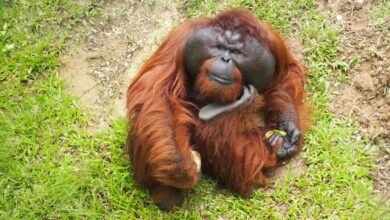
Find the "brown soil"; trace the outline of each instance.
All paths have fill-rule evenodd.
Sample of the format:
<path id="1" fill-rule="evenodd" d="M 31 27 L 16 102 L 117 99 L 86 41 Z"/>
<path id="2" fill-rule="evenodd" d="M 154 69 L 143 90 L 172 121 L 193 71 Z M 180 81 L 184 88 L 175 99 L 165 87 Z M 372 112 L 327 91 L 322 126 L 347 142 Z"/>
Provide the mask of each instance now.
<path id="1" fill-rule="evenodd" d="M 390 198 L 390 147 L 389 143 L 390 139 L 390 113 L 389 109 L 390 101 L 390 95 L 388 91 L 390 79 L 390 37 L 388 32 L 386 33 L 380 30 L 371 24 L 369 16 L 369 11 L 379 1 L 355 0 L 343 0 L 339 1 L 323 1 L 321 5 L 325 11 L 331 10 L 336 17 L 331 19 L 335 20 L 341 31 L 342 40 L 341 44 L 340 59 L 349 62 L 357 58 L 362 62 L 347 72 L 349 78 L 348 83 L 342 83 L 334 88 L 331 94 L 330 110 L 335 113 L 341 116 L 351 116 L 358 121 L 360 134 L 364 138 L 368 138 L 368 146 L 376 144 L 380 146 L 380 154 L 377 159 L 379 170 L 376 175 L 376 180 L 375 184 L 376 190 L 387 198 Z M 386 23 L 390 23 L 390 18 L 388 15 Z"/>
<path id="2" fill-rule="evenodd" d="M 125 98 L 126 90 L 132 78 L 143 62 L 157 47 L 162 38 L 178 23 L 183 20 L 184 16 L 180 12 L 175 2 L 170 0 L 153 4 L 153 1 L 123 0 L 118 2 L 110 2 L 103 6 L 106 14 L 102 16 L 108 19 L 100 21 L 92 20 L 83 21 L 83 26 L 79 29 L 86 30 L 85 36 L 72 38 L 73 43 L 67 49 L 61 59 L 61 72 L 60 76 L 66 80 L 69 91 L 80 99 L 82 103 L 96 113 L 99 120 L 91 124 L 90 131 L 99 131 L 107 127 L 110 119 L 125 116 Z"/>

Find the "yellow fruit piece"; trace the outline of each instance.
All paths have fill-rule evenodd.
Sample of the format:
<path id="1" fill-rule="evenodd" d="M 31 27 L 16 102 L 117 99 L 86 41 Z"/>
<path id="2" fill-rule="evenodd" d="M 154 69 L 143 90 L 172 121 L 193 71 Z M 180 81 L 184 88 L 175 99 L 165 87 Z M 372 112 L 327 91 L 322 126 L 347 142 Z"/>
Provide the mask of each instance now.
<path id="1" fill-rule="evenodd" d="M 274 131 L 272 130 L 270 130 L 265 133 L 265 138 L 267 138 L 267 139 L 271 137 L 274 133 Z"/>
<path id="2" fill-rule="evenodd" d="M 269 138 L 276 133 L 279 134 L 279 135 L 285 137 L 283 136 L 287 136 L 287 133 L 284 131 L 276 129 L 272 129 L 274 130 L 270 130 L 265 133 L 265 138 L 269 139 L 267 138 Z"/>
<path id="3" fill-rule="evenodd" d="M 285 131 L 274 129 L 275 132 L 284 137 L 285 136 L 287 136 L 287 133 Z"/>

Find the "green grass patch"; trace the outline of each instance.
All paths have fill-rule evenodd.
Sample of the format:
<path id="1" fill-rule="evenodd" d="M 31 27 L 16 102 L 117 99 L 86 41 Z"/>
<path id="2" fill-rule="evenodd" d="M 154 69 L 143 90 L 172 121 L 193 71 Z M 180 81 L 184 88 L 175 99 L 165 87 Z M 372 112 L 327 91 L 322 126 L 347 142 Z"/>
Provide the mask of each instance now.
<path id="1" fill-rule="evenodd" d="M 275 219 L 329 218 L 342 219 L 377 219 L 389 210 L 388 204 L 383 207 L 372 193 L 373 158 L 377 147 L 367 147 L 364 139 L 358 135 L 354 121 L 349 118 L 338 118 L 327 112 L 329 83 L 333 76 L 332 72 L 344 65 L 334 65 L 338 51 L 339 35 L 337 29 L 328 22 L 317 9 L 314 1 L 232 1 L 221 6 L 214 1 L 187 0 L 188 12 L 191 16 L 210 15 L 223 9 L 238 6 L 249 8 L 261 19 L 268 21 L 285 35 L 298 39 L 305 47 L 305 63 L 310 71 L 308 88 L 310 101 L 317 107 L 315 114 L 316 123 L 306 138 L 307 143 L 303 153 L 307 166 L 301 178 L 288 174 L 284 180 L 271 185 L 272 189 L 258 190 L 252 199 L 243 199 L 225 189 L 218 189 L 214 180 L 204 178 L 195 189 L 187 192 L 184 206 L 170 213 L 163 213 L 151 202 L 145 190 L 138 187 L 134 184 L 127 159 L 122 150 L 125 136 L 125 121 L 118 119 L 113 121 L 107 130 L 99 134 L 88 133 L 87 125 L 95 116 L 80 106 L 78 99 L 68 94 L 58 76 L 58 58 L 71 31 L 80 21 L 104 13 L 96 1 L 77 4 L 70 0 L 56 1 L 43 0 L 17 1 L 5 0 L 0 5 L 0 185 L 2 192 L 0 199 L 0 219 L 98 218 L 109 219 L 155 218 L 160 219 L 238 218 Z"/>
<path id="2" fill-rule="evenodd" d="M 389 26 L 390 18 L 390 1 L 388 0 L 382 0 L 382 2 L 373 6 L 369 13 L 370 21 L 370 23 L 374 25 L 377 28 L 386 34 L 390 34 L 390 24 Z M 389 42 L 388 38 L 386 42 Z"/>

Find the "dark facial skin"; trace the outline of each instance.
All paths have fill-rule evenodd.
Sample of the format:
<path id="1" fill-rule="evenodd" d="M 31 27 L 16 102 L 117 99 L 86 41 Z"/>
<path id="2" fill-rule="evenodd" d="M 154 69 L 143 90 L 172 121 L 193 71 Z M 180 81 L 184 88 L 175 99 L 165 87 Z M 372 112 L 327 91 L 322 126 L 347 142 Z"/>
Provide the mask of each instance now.
<path id="1" fill-rule="evenodd" d="M 275 61 L 271 53 L 264 48 L 257 40 L 250 37 L 242 36 L 240 33 L 227 30 L 220 31 L 215 28 L 204 28 L 196 32 L 187 42 L 185 49 L 185 62 L 187 70 L 192 78 L 196 78 L 200 68 L 204 62 L 209 59 L 214 59 L 209 70 L 209 79 L 214 81 L 222 85 L 229 85 L 233 83 L 233 79 L 234 67 L 238 68 L 241 72 L 244 83 L 254 85 L 258 90 L 262 90 L 268 85 L 272 78 L 275 65 Z"/>

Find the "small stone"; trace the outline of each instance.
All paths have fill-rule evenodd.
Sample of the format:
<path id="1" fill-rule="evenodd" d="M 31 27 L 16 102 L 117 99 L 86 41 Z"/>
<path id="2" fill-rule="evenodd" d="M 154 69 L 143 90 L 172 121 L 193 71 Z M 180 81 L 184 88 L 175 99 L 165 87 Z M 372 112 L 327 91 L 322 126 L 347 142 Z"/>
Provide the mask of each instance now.
<path id="1" fill-rule="evenodd" d="M 362 73 L 358 75 L 354 78 L 355 87 L 364 91 L 374 91 L 374 85 L 372 77 L 367 73 Z"/>

